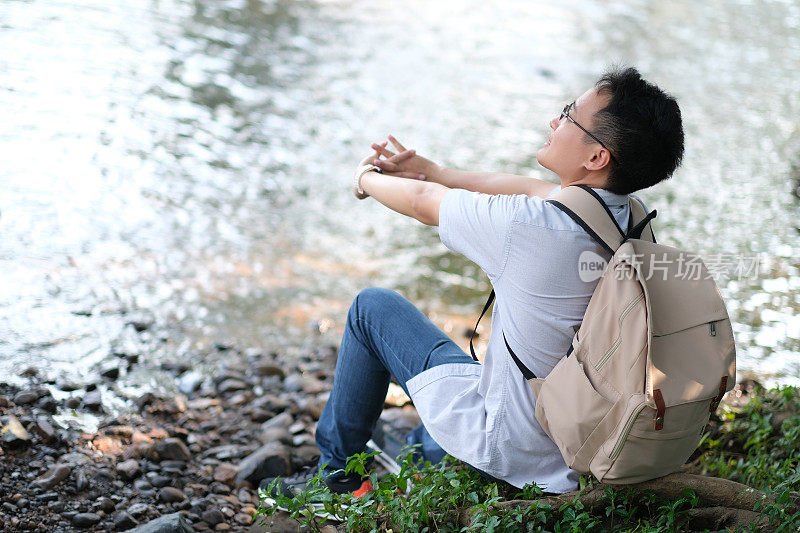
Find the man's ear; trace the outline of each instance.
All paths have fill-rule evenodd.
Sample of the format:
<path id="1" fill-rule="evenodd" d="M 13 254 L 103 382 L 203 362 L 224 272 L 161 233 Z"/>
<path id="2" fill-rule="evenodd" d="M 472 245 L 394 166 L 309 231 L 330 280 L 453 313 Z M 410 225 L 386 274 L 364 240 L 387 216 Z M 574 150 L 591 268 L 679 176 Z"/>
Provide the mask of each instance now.
<path id="1" fill-rule="evenodd" d="M 597 150 L 593 151 L 590 158 L 584 162 L 584 168 L 590 171 L 598 171 L 608 167 L 611 161 L 609 151 L 601 147 Z"/>

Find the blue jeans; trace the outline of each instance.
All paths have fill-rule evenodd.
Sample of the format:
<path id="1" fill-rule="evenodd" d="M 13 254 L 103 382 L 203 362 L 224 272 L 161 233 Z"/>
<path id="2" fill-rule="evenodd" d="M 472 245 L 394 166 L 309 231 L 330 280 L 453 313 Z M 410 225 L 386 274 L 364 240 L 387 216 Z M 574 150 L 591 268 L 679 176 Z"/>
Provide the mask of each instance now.
<path id="1" fill-rule="evenodd" d="M 447 363 L 478 364 L 408 300 L 396 292 L 381 288 L 369 288 L 360 292 L 349 309 L 346 326 L 341 342 L 331 396 L 324 408 L 316 430 L 316 441 L 321 453 L 320 464 L 328 464 L 326 472 L 344 468 L 348 457 L 363 452 L 382 410 L 391 375 L 408 394 L 406 382 L 426 369 Z M 409 434 L 408 442 L 422 444 L 424 458 L 437 462 L 446 454 L 421 425 Z"/>

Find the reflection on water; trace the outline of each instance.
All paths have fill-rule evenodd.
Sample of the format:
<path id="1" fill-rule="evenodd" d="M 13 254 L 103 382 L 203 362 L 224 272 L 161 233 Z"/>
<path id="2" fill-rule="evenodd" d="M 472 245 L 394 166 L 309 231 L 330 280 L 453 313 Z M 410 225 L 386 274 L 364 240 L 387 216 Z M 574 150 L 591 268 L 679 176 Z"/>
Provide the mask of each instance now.
<path id="1" fill-rule="evenodd" d="M 660 241 L 704 253 L 760 258 L 756 276 L 720 281 L 734 320 L 742 370 L 770 382 L 798 382 L 800 343 L 800 248 L 796 175 L 800 142 L 800 5 L 784 2 L 677 2 L 573 0 L 559 5 L 542 2 L 368 2 L 224 0 L 107 2 L 46 0 L 0 4 L 0 144 L 4 153 L 0 205 L 0 372 L 9 377 L 30 365 L 78 379 L 116 355 L 142 352 L 144 367 L 123 376 L 118 386 L 172 387 L 156 369 L 159 363 L 183 358 L 212 367 L 220 356 L 213 343 L 299 353 L 318 343 L 337 343 L 349 303 L 360 288 L 376 285 L 400 289 L 458 340 L 482 304 L 489 285 L 473 264 L 444 250 L 435 231 L 349 194 L 349 175 L 369 143 L 391 132 L 423 153 L 448 165 L 506 171 L 554 179 L 534 164 L 551 114 L 586 88 L 609 62 L 634 64 L 681 99 L 688 141 L 685 164 L 673 179 L 641 194 L 660 213 L 655 225 Z M 140 335 L 134 331 L 136 320 L 152 320 L 158 325 Z"/>

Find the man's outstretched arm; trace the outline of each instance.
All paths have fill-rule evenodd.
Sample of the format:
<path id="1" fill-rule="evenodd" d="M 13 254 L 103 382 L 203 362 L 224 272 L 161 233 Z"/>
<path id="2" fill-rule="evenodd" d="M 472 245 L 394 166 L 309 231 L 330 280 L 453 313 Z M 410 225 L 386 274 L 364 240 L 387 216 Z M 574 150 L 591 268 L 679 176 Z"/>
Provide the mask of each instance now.
<path id="1" fill-rule="evenodd" d="M 543 180 L 529 177 L 507 174 L 488 172 L 477 172 L 463 171 L 443 167 L 415 153 L 411 150 L 407 150 L 393 137 L 389 135 L 389 139 L 398 151 L 396 155 L 385 147 L 385 143 L 371 145 L 376 152 L 388 158 L 387 160 L 377 160 L 373 162 L 384 171 L 400 177 L 422 179 L 428 182 L 438 183 L 449 188 L 457 188 L 494 195 L 499 194 L 511 195 L 516 194 L 524 194 L 528 196 L 538 196 L 544 198 L 557 184 Z"/>
<path id="2" fill-rule="evenodd" d="M 554 183 L 530 177 L 490 172 L 462 171 L 439 166 L 439 171 L 432 176 L 428 177 L 426 181 L 431 181 L 442 184 L 451 188 L 460 188 L 492 195 L 501 194 L 509 195 L 518 194 L 524 194 L 528 196 L 535 196 L 546 198 L 548 193 L 557 185 Z"/>
<path id="3" fill-rule="evenodd" d="M 387 207 L 397 212 L 411 217 L 427 225 L 438 226 L 439 222 L 439 207 L 444 196 L 451 189 L 440 184 L 385 175 L 372 171 L 362 174 L 360 181 L 361 189 Z"/>

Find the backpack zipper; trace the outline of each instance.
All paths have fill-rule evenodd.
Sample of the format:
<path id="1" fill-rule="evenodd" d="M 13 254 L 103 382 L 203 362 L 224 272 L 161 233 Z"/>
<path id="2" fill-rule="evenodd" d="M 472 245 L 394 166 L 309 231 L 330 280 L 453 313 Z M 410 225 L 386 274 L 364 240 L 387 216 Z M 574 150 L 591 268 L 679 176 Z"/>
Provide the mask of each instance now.
<path id="1" fill-rule="evenodd" d="M 595 366 L 595 370 L 599 371 L 613 354 L 621 343 L 622 338 L 621 337 L 622 332 L 620 330 L 620 334 L 608 351 L 598 362 Z M 642 293 L 626 307 L 619 319 L 619 325 L 621 330 L 623 321 L 638 303 L 644 298 L 644 294 Z"/>
<path id="2" fill-rule="evenodd" d="M 615 460 L 620 453 L 624 445 L 625 440 L 630 432 L 635 421 L 641 411 L 646 407 L 647 403 L 641 403 L 634 411 L 627 421 L 622 433 L 616 443 L 610 456 L 610 460 Z"/>

